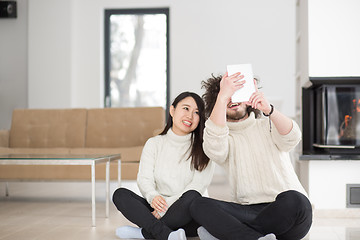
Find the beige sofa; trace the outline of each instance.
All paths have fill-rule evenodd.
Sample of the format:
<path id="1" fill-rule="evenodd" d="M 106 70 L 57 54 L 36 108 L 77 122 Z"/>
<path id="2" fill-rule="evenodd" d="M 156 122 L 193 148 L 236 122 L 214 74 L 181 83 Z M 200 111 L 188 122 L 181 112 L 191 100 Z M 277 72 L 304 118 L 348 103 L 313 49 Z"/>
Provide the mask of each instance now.
<path id="1" fill-rule="evenodd" d="M 149 137 L 153 136 L 154 131 L 164 127 L 165 119 L 165 110 L 160 107 L 145 107 L 141 108 L 115 108 L 93 109 L 17 109 L 13 111 L 11 130 L 0 130 L 0 154 L 60 154 L 64 153 L 71 154 L 121 154 L 121 171 L 122 179 L 136 179 L 141 152 L 144 144 Z M 8 166 L 0 165 L 0 179 L 37 179 L 41 180 L 74 179 L 90 179 L 89 166 L 53 166 L 49 165 L 33 166 L 26 166 L 14 165 Z M 105 179 L 105 167 L 103 163 L 96 166 L 96 179 Z M 111 179 L 117 179 L 117 163 L 112 162 L 110 174 Z"/>

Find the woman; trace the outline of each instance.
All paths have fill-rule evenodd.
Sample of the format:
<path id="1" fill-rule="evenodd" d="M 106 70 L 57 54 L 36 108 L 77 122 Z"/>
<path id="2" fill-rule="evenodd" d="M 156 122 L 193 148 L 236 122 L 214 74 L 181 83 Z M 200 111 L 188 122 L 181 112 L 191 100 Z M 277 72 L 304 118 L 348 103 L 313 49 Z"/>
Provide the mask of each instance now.
<path id="1" fill-rule="evenodd" d="M 200 226 L 190 217 L 189 208 L 192 200 L 204 194 L 211 181 L 214 169 L 214 165 L 210 162 L 208 157 L 204 154 L 202 147 L 205 118 L 204 109 L 204 103 L 200 96 L 191 92 L 183 92 L 175 99 L 170 108 L 167 124 L 160 135 L 150 138 L 146 143 L 142 153 L 137 180 L 138 186 L 144 198 L 139 196 L 125 188 L 119 188 L 114 192 L 113 201 L 119 211 L 130 221 L 140 227 L 123 226 L 117 229 L 116 233 L 118 237 L 123 238 L 166 239 L 171 240 L 197 236 L 196 230 Z"/>

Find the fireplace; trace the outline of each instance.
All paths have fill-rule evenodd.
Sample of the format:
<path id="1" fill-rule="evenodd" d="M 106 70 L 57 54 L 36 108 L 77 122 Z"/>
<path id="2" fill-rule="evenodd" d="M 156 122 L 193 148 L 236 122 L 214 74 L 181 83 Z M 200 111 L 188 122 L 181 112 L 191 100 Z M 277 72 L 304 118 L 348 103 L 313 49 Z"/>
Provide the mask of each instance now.
<path id="1" fill-rule="evenodd" d="M 303 155 L 322 155 L 335 158 L 342 155 L 357 157 L 360 153 L 360 77 L 310 77 L 308 86 L 303 87 L 302 92 L 302 111 L 303 133 Z"/>

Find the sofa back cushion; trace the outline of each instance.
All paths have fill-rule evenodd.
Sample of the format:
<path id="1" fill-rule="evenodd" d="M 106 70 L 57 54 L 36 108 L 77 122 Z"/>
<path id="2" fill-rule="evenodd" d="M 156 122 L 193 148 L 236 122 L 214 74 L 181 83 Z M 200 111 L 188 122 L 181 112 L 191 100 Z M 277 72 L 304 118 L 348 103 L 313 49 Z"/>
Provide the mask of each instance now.
<path id="1" fill-rule="evenodd" d="M 85 133 L 87 113 L 87 109 L 15 109 L 13 112 L 11 129 L 10 130 L 10 141 L 9 145 L 14 148 L 18 147 L 33 148 L 43 148 L 80 147 L 85 147 Z"/>
<path id="2" fill-rule="evenodd" d="M 86 147 L 124 147 L 143 146 L 148 138 L 152 137 L 154 130 L 163 128 L 165 123 L 165 110 L 161 107 L 138 107 L 134 108 L 116 108 L 94 109 L 88 110 L 88 117 L 86 137 Z"/>

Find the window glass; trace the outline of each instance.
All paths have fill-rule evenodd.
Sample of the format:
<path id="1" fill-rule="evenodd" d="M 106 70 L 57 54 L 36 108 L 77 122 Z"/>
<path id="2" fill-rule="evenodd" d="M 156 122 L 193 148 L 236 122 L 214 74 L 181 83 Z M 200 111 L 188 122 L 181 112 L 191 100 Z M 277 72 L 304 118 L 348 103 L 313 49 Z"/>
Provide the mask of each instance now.
<path id="1" fill-rule="evenodd" d="M 115 11 L 108 15 L 108 44 L 106 51 L 108 51 L 107 59 L 106 89 L 106 98 L 105 105 L 108 107 L 135 107 L 160 106 L 166 109 L 168 100 L 167 92 L 168 86 L 168 35 L 167 31 L 168 17 L 167 13 L 157 13 L 153 11 L 150 13 L 135 11 L 132 15 L 128 10 L 124 13 L 120 11 Z"/>

